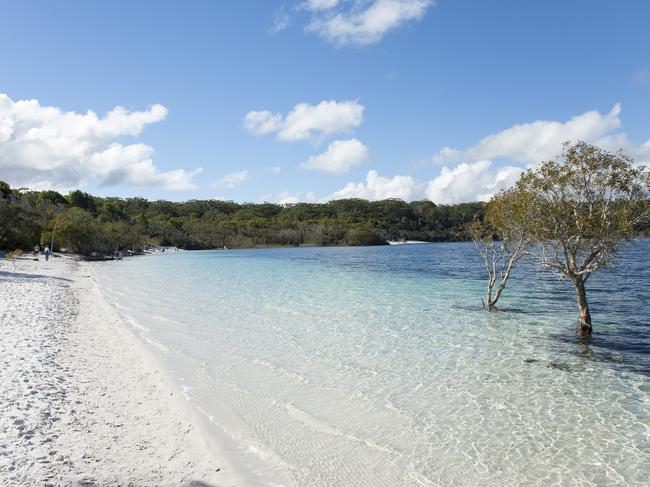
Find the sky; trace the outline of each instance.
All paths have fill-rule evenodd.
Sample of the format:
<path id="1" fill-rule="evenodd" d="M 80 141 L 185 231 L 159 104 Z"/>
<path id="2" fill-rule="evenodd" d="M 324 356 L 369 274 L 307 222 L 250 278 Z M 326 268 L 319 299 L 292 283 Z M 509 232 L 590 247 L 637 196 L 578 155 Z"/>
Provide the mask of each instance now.
<path id="1" fill-rule="evenodd" d="M 288 203 L 354 197 L 372 199 L 395 198 L 451 203 L 481 200 L 514 183 L 522 171 L 559 154 L 564 140 L 583 140 L 613 151 L 621 148 L 638 163 L 650 163 L 650 2 L 643 0 L 528 0 L 330 0 L 116 1 L 112 2 L 0 0 L 0 178 L 15 187 L 67 191 L 78 188 L 96 195 L 176 200 L 201 199 Z"/>

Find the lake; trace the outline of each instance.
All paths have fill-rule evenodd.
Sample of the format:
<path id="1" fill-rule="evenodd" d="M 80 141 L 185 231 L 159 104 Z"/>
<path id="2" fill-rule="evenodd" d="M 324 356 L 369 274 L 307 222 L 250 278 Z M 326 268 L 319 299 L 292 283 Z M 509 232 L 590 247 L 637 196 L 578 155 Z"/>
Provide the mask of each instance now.
<path id="1" fill-rule="evenodd" d="M 204 418 L 204 430 L 227 453 L 249 485 L 351 486 L 442 485 L 648 485 L 650 472 L 650 238 L 625 245 L 618 268 L 594 274 L 587 284 L 595 334 L 589 342 L 576 339 L 574 332 L 578 313 L 572 284 L 525 264 L 516 270 L 499 304 L 503 310 L 487 313 L 480 306 L 486 283 L 478 255 L 471 242 L 379 247 L 303 248 L 182 252 L 169 252 L 96 265 L 97 277 L 110 303 L 165 367 L 192 407 Z"/>

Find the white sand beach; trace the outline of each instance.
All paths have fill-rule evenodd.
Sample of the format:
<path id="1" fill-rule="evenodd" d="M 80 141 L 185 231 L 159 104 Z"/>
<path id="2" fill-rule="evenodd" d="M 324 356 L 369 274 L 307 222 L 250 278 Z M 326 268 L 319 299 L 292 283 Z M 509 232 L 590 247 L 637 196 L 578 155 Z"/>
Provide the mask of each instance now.
<path id="1" fill-rule="evenodd" d="M 183 400 L 132 334 L 119 321 L 100 293 L 92 274 L 92 264 L 78 261 L 71 257 L 55 257 L 46 263 L 41 255 L 39 262 L 27 259 L 17 261 L 15 271 L 10 262 L 0 262 L 0 484 L 13 486 L 58 485 L 190 485 L 194 486 L 233 485 L 233 476 L 214 455 Z"/>

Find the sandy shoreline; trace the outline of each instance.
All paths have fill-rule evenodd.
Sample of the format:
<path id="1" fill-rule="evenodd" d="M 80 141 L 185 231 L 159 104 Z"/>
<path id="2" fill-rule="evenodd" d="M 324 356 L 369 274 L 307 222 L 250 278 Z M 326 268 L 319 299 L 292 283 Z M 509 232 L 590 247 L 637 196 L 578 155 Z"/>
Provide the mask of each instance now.
<path id="1" fill-rule="evenodd" d="M 7 261 L 0 265 L 0 422 L 0 482 L 4 485 L 194 485 L 236 485 L 236 477 L 222 460 L 216 458 L 192 415 L 159 367 L 122 323 L 102 296 L 93 277 L 92 265 L 67 257 L 55 258 L 46 263 L 41 256 L 41 261 L 20 260 L 15 271 Z"/>

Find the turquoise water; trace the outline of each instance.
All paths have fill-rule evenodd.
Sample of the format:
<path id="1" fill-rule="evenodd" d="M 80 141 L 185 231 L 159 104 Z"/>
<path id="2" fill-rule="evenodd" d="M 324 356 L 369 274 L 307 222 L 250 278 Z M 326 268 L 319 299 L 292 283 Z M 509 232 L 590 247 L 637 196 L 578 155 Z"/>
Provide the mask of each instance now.
<path id="1" fill-rule="evenodd" d="M 650 240 L 639 240 L 625 247 L 619 268 L 593 276 L 588 287 L 596 335 L 588 344 L 573 337 L 577 311 L 571 286 L 546 273 L 522 266 L 515 274 L 500 304 L 506 310 L 487 314 L 480 307 L 485 285 L 476 252 L 470 243 L 354 248 L 315 248 L 166 253 L 104 264 L 97 268 L 98 278 L 110 302 L 171 372 L 190 403 L 206 420 L 206 430 L 229 452 L 249 485 L 371 485 L 375 486 L 412 485 L 647 485 L 650 480 L 650 270 L 647 260 Z"/>

